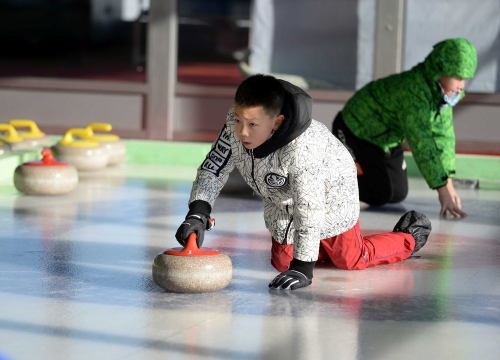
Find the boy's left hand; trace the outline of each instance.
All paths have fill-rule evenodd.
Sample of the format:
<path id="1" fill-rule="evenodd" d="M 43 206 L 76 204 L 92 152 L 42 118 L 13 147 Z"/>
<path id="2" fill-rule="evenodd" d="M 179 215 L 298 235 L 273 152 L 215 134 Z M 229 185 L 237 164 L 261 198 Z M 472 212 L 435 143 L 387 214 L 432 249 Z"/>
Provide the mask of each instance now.
<path id="1" fill-rule="evenodd" d="M 445 186 L 437 189 L 438 193 L 438 196 L 441 206 L 440 216 L 445 218 L 448 212 L 452 218 L 463 218 L 468 216 L 462 209 L 460 198 L 457 193 L 450 178 Z"/>
<path id="2" fill-rule="evenodd" d="M 312 282 L 312 279 L 308 278 L 305 274 L 295 270 L 288 270 L 283 272 L 274 278 L 272 282 L 269 285 L 270 288 L 288 290 L 294 290 L 300 288 L 309 286 Z"/>
<path id="3" fill-rule="evenodd" d="M 289 270 L 283 272 L 274 278 L 272 282 L 269 285 L 269 287 L 274 289 L 293 290 L 300 288 L 309 286 L 312 282 L 313 274 L 313 269 L 316 261 L 308 262 L 299 260 L 295 258 L 290 262 Z"/>

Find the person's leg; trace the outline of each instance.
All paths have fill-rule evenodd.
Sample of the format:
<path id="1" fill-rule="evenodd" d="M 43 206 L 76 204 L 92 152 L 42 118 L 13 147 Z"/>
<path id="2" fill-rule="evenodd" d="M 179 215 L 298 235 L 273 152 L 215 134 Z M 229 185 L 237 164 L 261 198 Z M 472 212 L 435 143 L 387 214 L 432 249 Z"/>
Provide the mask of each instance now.
<path id="1" fill-rule="evenodd" d="M 358 171 L 358 180 L 359 196 L 360 200 L 373 206 L 383 205 L 389 202 L 393 196 L 393 184 L 386 167 L 386 162 L 387 154 L 381 149 L 375 145 L 356 137 L 345 124 L 340 111 L 334 120 L 332 131 L 334 135 L 344 144 L 351 154 L 356 164 Z"/>
<path id="2" fill-rule="evenodd" d="M 337 267 L 348 270 L 353 269 L 359 270 L 364 268 L 382 264 L 388 264 L 403 260 L 411 255 L 415 246 L 415 242 L 410 234 L 406 234 L 401 232 L 380 234 L 364 237 L 360 234 L 359 221 L 356 225 L 346 232 L 335 237 L 325 239 L 320 241 L 320 248 L 318 262 L 325 261 L 327 255 L 333 264 Z M 293 258 L 293 245 L 283 245 L 272 239 L 271 259 L 271 263 L 276 270 L 280 272 L 287 271 Z"/>
<path id="3" fill-rule="evenodd" d="M 404 260 L 422 248 L 426 243 L 432 229 L 431 223 L 425 215 L 412 210 L 406 213 L 399 219 L 392 232 L 383 233 L 364 237 L 360 230 L 359 221 L 351 229 L 337 236 L 321 240 L 318 261 L 324 261 L 327 256 L 336 267 L 348 270 L 359 270 L 378 265 L 395 263 Z M 271 262 L 274 268 L 281 272 L 288 270 L 293 257 L 293 245 L 281 245 L 272 237 Z"/>
<path id="4" fill-rule="evenodd" d="M 406 213 L 399 219 L 392 232 L 384 233 L 363 237 L 361 233 L 358 221 L 354 227 L 344 233 L 334 237 L 326 239 L 320 241 L 320 245 L 329 255 L 333 264 L 342 269 L 350 270 L 352 269 L 359 270 L 378 265 L 394 263 L 403 260 L 407 258 L 424 246 L 432 229 L 431 223 L 425 215 L 412 210 Z"/>
<path id="5" fill-rule="evenodd" d="M 390 179 L 392 191 L 392 196 L 389 201 L 389 203 L 398 203 L 404 200 L 408 193 L 408 180 L 406 167 L 406 163 L 404 159 L 404 150 L 402 145 L 392 148 L 390 153 L 387 155 L 385 160 L 386 170 Z"/>
<path id="6" fill-rule="evenodd" d="M 377 265 L 394 263 L 408 258 L 412 253 L 415 246 L 415 241 L 410 234 L 399 232 L 391 232 L 363 237 L 361 233 L 358 221 L 354 227 L 347 231 L 335 237 L 327 239 L 321 240 L 321 245 L 329 255 L 333 264 L 339 268 L 347 270 L 360 270 Z"/>

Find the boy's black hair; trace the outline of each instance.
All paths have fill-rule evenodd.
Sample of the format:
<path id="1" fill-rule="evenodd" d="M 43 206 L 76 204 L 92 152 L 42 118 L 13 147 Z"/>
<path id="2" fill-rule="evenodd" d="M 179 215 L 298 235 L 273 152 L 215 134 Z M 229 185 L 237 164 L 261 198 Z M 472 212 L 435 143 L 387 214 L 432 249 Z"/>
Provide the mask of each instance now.
<path id="1" fill-rule="evenodd" d="M 279 80 L 270 75 L 256 74 L 244 80 L 239 86 L 235 94 L 235 103 L 240 106 L 245 107 L 249 107 L 262 106 L 267 114 L 270 116 L 274 116 L 280 114 L 284 103 L 285 91 Z"/>

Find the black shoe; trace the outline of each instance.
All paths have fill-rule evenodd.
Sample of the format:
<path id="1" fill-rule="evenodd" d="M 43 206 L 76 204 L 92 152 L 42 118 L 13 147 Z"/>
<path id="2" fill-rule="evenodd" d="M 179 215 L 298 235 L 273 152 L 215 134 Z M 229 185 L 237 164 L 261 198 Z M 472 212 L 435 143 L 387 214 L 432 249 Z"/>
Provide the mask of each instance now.
<path id="1" fill-rule="evenodd" d="M 402 232 L 410 234 L 414 238 L 415 242 L 415 247 L 412 254 L 416 252 L 422 248 L 425 244 L 430 233 L 432 229 L 431 222 L 425 215 L 412 210 L 403 215 L 395 226 L 392 232 Z"/>

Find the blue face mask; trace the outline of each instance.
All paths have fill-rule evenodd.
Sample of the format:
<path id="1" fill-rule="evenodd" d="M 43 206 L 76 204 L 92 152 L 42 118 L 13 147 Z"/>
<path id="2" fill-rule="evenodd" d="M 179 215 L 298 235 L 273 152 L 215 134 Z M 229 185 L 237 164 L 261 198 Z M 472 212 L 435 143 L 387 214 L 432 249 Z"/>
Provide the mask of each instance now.
<path id="1" fill-rule="evenodd" d="M 440 89 L 440 91 L 443 97 L 443 99 L 446 104 L 441 105 L 441 109 L 447 106 L 448 105 L 453 107 L 454 106 L 458 103 L 460 99 L 461 93 L 454 93 L 450 96 L 446 95 L 439 81 L 437 83 Z"/>

